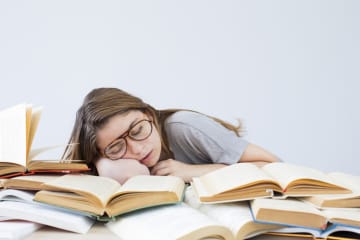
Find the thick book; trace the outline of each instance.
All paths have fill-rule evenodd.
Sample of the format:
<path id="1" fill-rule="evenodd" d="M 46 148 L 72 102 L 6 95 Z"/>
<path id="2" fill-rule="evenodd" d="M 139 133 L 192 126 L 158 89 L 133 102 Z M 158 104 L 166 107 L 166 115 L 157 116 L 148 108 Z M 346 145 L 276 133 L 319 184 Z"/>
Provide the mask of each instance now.
<path id="1" fill-rule="evenodd" d="M 338 181 L 327 174 L 313 168 L 282 162 L 270 163 L 260 168 L 253 164 L 249 163 L 241 163 L 233 164 L 206 174 L 202 176 L 193 178 L 192 184 L 201 202 L 206 203 L 225 202 L 247 200 L 258 198 L 271 197 L 280 197 L 285 198 L 291 196 L 311 196 L 319 194 L 336 194 L 351 193 L 351 191 L 342 185 Z"/>
<path id="2" fill-rule="evenodd" d="M 33 201 L 34 196 L 34 192 L 28 191 L 9 189 L 0 191 L 0 218 L 5 220 L 14 219 L 22 220 L 36 223 L 53 227 L 60 229 L 83 234 L 88 232 L 94 222 L 94 219 L 88 217 L 74 212 L 66 211 L 65 210 L 38 203 Z"/>
<path id="3" fill-rule="evenodd" d="M 278 240 L 285 239 L 308 239 L 315 240 L 313 239 L 326 240 L 356 240 L 360 239 L 360 228 L 348 226 L 334 224 L 323 230 L 306 228 L 298 227 L 287 227 L 278 229 L 271 232 L 265 233 L 263 234 L 264 238 L 255 240 L 272 239 L 280 239 Z"/>
<path id="4" fill-rule="evenodd" d="M 313 196 L 307 197 L 302 200 L 312 203 L 320 208 L 360 208 L 360 176 L 357 176 L 349 174 L 338 172 L 334 172 L 329 174 L 331 177 L 337 179 L 342 185 L 346 187 L 352 191 L 352 193 L 344 194 L 329 194 Z"/>
<path id="5" fill-rule="evenodd" d="M 320 210 L 312 205 L 296 199 L 267 199 L 256 199 L 251 201 L 251 210 L 255 220 L 262 223 L 271 223 L 282 224 L 290 226 L 297 226 L 323 230 L 334 224 L 360 228 L 360 209 L 336 209 L 336 208 Z"/>
<path id="6" fill-rule="evenodd" d="M 36 201 L 82 212 L 96 217 L 101 220 L 105 220 L 108 218 L 113 218 L 121 214 L 140 209 L 160 205 L 177 203 L 182 201 L 185 187 L 185 183 L 181 178 L 173 176 L 162 176 L 140 175 L 132 177 L 122 185 L 110 178 L 83 174 L 68 174 L 43 184 L 44 189 L 37 192 L 34 199 Z"/>
<path id="7" fill-rule="evenodd" d="M 122 240 L 166 240 L 173 239 L 182 240 L 205 239 L 211 239 L 234 240 L 231 230 L 225 226 L 208 217 L 200 212 L 184 203 L 180 203 L 175 205 L 160 206 L 123 215 L 116 219 L 105 224 L 108 228 Z"/>
<path id="8" fill-rule="evenodd" d="M 36 172 L 58 172 L 85 171 L 89 170 L 85 162 L 80 160 L 68 161 L 56 159 L 42 160 L 36 160 L 36 156 L 42 152 L 47 150 L 49 148 L 35 149 L 31 150 L 32 145 L 42 111 L 41 107 L 34 108 L 28 104 L 20 104 L 13 107 L 0 111 L 0 177 L 9 177 L 17 175 L 29 174 Z"/>
<path id="9" fill-rule="evenodd" d="M 278 229 L 283 227 L 282 225 L 263 223 L 258 223 L 253 219 L 249 203 L 248 201 L 245 201 L 233 203 L 204 204 L 199 202 L 191 186 L 187 188 L 184 199 L 184 202 L 193 208 L 204 214 L 215 221 L 219 224 L 223 225 L 230 229 L 235 239 L 247 239 L 261 234 L 267 232 Z"/>
<path id="10" fill-rule="evenodd" d="M 17 176 L 10 178 L 5 179 L 0 179 L 1 180 L 2 180 L 2 187 L 6 189 L 30 190 L 35 191 L 44 189 L 43 188 L 43 184 L 50 181 L 55 179 L 61 176 L 63 176 L 63 174 L 59 174 L 54 173 L 50 174 L 39 174 L 29 175 Z"/>

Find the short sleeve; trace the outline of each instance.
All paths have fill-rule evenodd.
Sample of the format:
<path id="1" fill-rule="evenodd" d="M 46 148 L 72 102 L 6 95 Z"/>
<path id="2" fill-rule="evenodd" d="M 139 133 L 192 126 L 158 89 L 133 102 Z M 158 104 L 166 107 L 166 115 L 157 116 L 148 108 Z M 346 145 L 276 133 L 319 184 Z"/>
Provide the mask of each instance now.
<path id="1" fill-rule="evenodd" d="M 174 154 L 176 160 L 182 161 L 187 163 L 198 164 L 215 163 L 232 164 L 238 162 L 248 144 L 246 140 L 241 137 L 239 137 L 232 131 L 226 128 L 219 123 L 205 115 L 199 113 L 188 111 L 179 111 L 170 116 L 165 122 L 165 128 L 170 148 Z"/>

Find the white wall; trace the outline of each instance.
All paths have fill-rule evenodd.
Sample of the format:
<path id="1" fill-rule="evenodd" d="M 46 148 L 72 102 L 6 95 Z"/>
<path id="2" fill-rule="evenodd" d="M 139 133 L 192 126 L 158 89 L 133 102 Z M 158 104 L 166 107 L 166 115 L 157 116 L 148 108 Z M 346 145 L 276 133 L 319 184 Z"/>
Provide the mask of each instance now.
<path id="1" fill-rule="evenodd" d="M 0 0 L 0 109 L 26 101 L 45 107 L 35 142 L 35 147 L 67 142 L 77 110 L 85 94 L 94 87 L 116 86 L 139 96 L 157 108 L 178 107 L 195 109 L 235 123 L 238 117 L 242 118 L 247 129 L 246 138 L 276 153 L 286 161 L 315 167 L 325 171 L 342 171 L 360 175 L 359 168 L 354 167 L 360 155 L 359 139 L 360 135 L 359 91 L 360 87 L 360 26 L 360 1 L 314 1 L 310 0 L 298 1 L 214 1 L 210 0 L 194 1 L 89 1 L 42 1 L 26 0 L 20 1 Z"/>

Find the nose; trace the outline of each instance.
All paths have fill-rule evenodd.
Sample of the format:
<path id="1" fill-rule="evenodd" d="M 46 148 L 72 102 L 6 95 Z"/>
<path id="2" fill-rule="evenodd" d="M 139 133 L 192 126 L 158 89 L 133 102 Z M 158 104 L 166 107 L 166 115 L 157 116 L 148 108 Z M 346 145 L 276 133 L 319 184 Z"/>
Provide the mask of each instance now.
<path id="1" fill-rule="evenodd" d="M 144 147 L 144 143 L 142 141 L 138 141 L 127 138 L 127 153 L 130 155 L 137 156 L 142 153 Z"/>

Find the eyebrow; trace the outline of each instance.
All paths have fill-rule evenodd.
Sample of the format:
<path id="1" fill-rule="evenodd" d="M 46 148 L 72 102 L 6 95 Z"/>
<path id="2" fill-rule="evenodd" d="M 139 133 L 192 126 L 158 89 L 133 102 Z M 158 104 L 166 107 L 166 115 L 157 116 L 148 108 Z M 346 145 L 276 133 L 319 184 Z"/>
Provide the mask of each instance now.
<path id="1" fill-rule="evenodd" d="M 140 120 L 138 119 L 140 118 L 135 118 L 130 124 L 125 132 L 120 135 L 113 140 L 111 142 L 109 145 L 111 144 L 116 140 L 123 137 L 126 133 L 128 133 L 129 130 L 136 124 L 140 121 L 142 120 L 142 119 Z M 143 119 L 147 119 L 148 118 L 143 118 Z"/>

